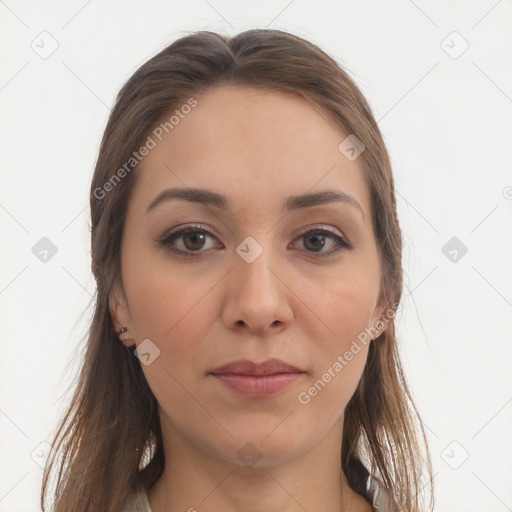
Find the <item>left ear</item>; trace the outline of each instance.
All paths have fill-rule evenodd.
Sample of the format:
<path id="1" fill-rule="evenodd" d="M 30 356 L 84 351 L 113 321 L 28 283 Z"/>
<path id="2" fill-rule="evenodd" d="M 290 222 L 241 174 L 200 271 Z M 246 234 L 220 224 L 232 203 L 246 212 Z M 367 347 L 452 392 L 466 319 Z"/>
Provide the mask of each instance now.
<path id="1" fill-rule="evenodd" d="M 370 331 L 372 334 L 372 340 L 378 337 L 385 331 L 390 319 L 387 314 L 389 310 L 386 306 L 379 303 L 379 305 L 375 308 L 374 313 L 372 316 L 372 322 L 370 326 Z"/>

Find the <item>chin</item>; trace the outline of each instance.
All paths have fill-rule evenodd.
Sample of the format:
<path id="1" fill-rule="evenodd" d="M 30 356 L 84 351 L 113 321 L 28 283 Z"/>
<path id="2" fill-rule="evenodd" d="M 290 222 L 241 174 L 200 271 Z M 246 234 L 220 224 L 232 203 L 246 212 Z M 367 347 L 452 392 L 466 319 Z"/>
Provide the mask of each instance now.
<path id="1" fill-rule="evenodd" d="M 247 467 L 271 467 L 291 461 L 309 449 L 309 445 L 314 446 L 317 440 L 308 443 L 306 439 L 301 439 L 286 432 L 279 433 L 275 430 L 264 428 L 260 429 L 253 427 L 246 430 L 237 430 L 237 435 L 228 439 L 223 435 L 223 442 L 212 444 L 212 449 L 216 452 L 216 456 L 228 462 Z"/>

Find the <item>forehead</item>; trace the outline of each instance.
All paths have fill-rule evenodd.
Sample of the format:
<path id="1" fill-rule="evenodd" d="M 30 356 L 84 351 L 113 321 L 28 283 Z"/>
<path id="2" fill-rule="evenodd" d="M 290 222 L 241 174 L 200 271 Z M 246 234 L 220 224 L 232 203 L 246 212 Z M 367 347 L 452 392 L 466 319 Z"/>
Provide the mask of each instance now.
<path id="1" fill-rule="evenodd" d="M 326 112 L 296 95 L 247 87 L 221 86 L 195 97 L 197 103 L 195 107 L 181 111 L 179 104 L 172 124 L 168 124 L 159 138 L 150 133 L 156 145 L 142 161 L 137 171 L 140 175 L 132 199 L 143 209 L 163 189 L 173 187 L 200 187 L 216 191 L 231 198 L 237 207 L 256 205 L 273 207 L 271 203 L 281 206 L 281 199 L 286 196 L 335 188 L 355 197 L 368 217 L 370 210 L 369 195 L 363 175 L 361 160 L 350 161 L 338 150 L 338 146 L 348 135 Z M 162 117 L 161 123 L 169 121 L 173 111 Z"/>

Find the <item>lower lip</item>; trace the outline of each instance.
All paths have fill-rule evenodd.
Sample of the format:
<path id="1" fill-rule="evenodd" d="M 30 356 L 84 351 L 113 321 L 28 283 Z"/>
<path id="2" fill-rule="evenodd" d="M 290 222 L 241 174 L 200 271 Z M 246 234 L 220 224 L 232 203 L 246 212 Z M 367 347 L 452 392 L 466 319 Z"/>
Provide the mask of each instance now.
<path id="1" fill-rule="evenodd" d="M 228 374 L 212 374 L 214 376 L 231 389 L 244 396 L 261 397 L 274 395 L 289 387 L 302 377 L 304 373 L 284 373 L 280 374 L 255 376 Z"/>

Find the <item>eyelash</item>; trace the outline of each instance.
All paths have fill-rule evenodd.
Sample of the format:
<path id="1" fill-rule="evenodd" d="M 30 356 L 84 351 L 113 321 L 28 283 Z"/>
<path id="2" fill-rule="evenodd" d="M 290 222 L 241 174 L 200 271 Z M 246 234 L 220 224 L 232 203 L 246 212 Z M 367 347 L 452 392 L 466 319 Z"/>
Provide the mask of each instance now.
<path id="1" fill-rule="evenodd" d="M 201 252 L 205 252 L 200 250 L 193 252 L 184 251 L 170 246 L 170 244 L 184 235 L 194 233 L 205 233 L 215 238 L 216 237 L 211 230 L 192 225 L 187 225 L 180 229 L 170 233 L 163 238 L 157 241 L 159 247 L 165 247 L 170 251 L 180 256 L 189 257 L 199 257 Z M 326 253 L 315 253 L 310 251 L 306 251 L 318 258 L 330 257 L 344 249 L 349 250 L 353 247 L 342 238 L 330 230 L 324 229 L 313 229 L 304 232 L 298 235 L 298 238 L 303 238 L 309 235 L 314 234 L 329 235 L 336 243 L 338 247 Z"/>

